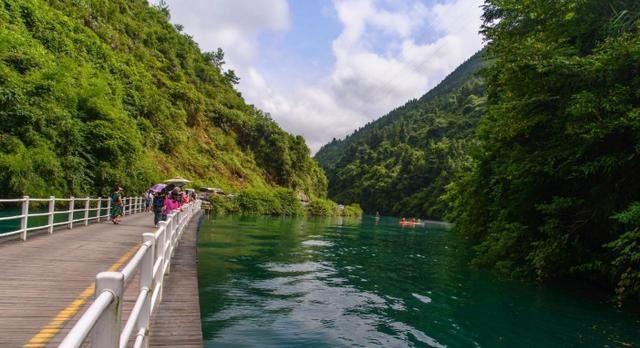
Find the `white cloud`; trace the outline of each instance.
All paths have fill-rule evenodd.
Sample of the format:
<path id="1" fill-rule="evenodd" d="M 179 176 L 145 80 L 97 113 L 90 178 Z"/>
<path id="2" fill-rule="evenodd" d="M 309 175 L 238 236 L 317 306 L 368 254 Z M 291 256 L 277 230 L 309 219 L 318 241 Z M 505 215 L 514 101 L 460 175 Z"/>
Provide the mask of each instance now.
<path id="1" fill-rule="evenodd" d="M 221 47 L 225 52 L 227 66 L 239 72 L 241 77 L 256 60 L 258 49 L 257 39 L 258 35 L 266 31 L 281 31 L 289 28 L 289 10 L 287 0 L 272 0 L 266 1 L 244 0 L 167 0 L 170 9 L 172 22 L 184 25 L 186 32 L 190 34 L 203 50 L 211 51 Z"/>
<path id="2" fill-rule="evenodd" d="M 381 116 L 412 98 L 419 97 L 466 59 L 481 48 L 482 40 L 478 33 L 481 23 L 481 0 L 445 0 L 429 8 L 418 0 L 334 0 L 333 5 L 343 31 L 331 44 L 335 62 L 330 73 L 320 80 L 312 81 L 301 80 L 296 76 L 278 76 L 277 80 L 265 78 L 267 71 L 261 72 L 257 70 L 258 35 L 265 31 L 281 31 L 289 28 L 289 12 L 286 0 L 255 1 L 251 0 L 181 0 L 170 0 L 172 20 L 183 25 L 205 51 L 221 47 L 227 52 L 227 65 L 235 70 L 241 78 L 239 88 L 247 100 L 269 113 L 286 131 L 304 135 L 313 152 L 334 137 L 342 137 L 368 122 Z M 434 39 L 425 43 L 424 32 L 432 33 Z"/>
<path id="3" fill-rule="evenodd" d="M 256 103 L 272 113 L 274 118 L 290 131 L 303 134 L 314 152 L 334 137 L 343 137 L 364 124 L 381 116 L 412 98 L 419 97 L 466 59 L 481 48 L 482 42 L 478 32 L 481 22 L 481 0 L 455 0 L 428 8 L 418 1 L 405 1 L 396 11 L 381 6 L 399 3 L 390 1 L 383 5 L 380 1 L 356 0 L 335 0 L 334 4 L 343 29 L 332 45 L 335 58 L 335 67 L 326 80 L 301 90 L 295 89 L 288 91 L 279 88 L 280 95 L 273 91 L 264 98 L 257 96 Z M 420 44 L 416 33 L 426 25 L 439 33 L 438 38 L 432 42 Z M 373 49 L 381 44 L 370 40 L 380 39 L 376 32 L 393 39 L 380 50 Z M 268 100 L 281 100 L 275 104 Z"/>

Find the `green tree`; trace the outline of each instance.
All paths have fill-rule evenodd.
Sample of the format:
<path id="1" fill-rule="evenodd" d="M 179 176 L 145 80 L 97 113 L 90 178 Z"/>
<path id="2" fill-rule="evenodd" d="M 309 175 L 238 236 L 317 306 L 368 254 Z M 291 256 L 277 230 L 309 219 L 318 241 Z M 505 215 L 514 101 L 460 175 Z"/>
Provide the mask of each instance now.
<path id="1" fill-rule="evenodd" d="M 450 188 L 451 216 L 455 216 L 460 231 L 479 240 L 477 263 L 517 276 L 528 275 L 543 280 L 554 277 L 581 276 L 607 284 L 620 283 L 622 274 L 621 245 L 631 237 L 620 239 L 625 230 L 611 217 L 640 198 L 639 163 L 636 159 L 640 152 L 639 114 L 640 64 L 639 3 L 635 1 L 604 1 L 596 0 L 540 1 L 491 0 L 485 5 L 483 33 L 489 41 L 487 55 L 494 63 L 486 71 L 488 94 L 486 111 L 478 130 L 479 146 L 473 157 L 472 172 L 461 176 Z M 625 294 L 638 296 L 637 286 L 627 288 Z M 611 266 L 611 260 L 618 260 L 618 266 Z"/>
<path id="2" fill-rule="evenodd" d="M 0 0 L 0 177 L 7 185 L 0 197 L 64 195 L 104 195 L 116 182 L 131 194 L 140 193 L 151 184 L 169 176 L 182 175 L 203 185 L 220 187 L 232 192 L 251 189 L 275 191 L 281 186 L 319 196 L 326 196 L 326 178 L 315 161 L 310 158 L 303 138 L 288 134 L 272 121 L 257 115 L 263 113 L 247 103 L 232 86 L 239 81 L 232 71 L 223 72 L 224 56 L 222 49 L 203 54 L 191 37 L 169 22 L 169 10 L 164 0 L 155 6 L 144 0 L 84 1 L 34 0 Z M 279 149 L 278 157 L 268 152 L 267 146 Z"/>
<path id="3" fill-rule="evenodd" d="M 458 68 L 436 87 L 418 100 L 414 99 L 383 117 L 367 125 L 343 140 L 335 140 L 321 148 L 315 157 L 326 171 L 329 181 L 329 197 L 338 202 L 347 204 L 357 203 L 368 213 L 378 212 L 388 215 L 420 216 L 425 218 L 440 219 L 445 208 L 439 199 L 452 179 L 458 160 L 463 157 L 472 141 L 473 132 L 481 116 L 484 103 L 484 89 L 482 79 L 476 74 L 485 64 L 481 51 Z"/>
<path id="4" fill-rule="evenodd" d="M 225 56 L 224 51 L 220 48 L 219 48 L 214 52 L 205 52 L 204 54 L 206 59 L 212 63 L 216 66 L 221 69 L 222 67 L 225 63 L 224 56 Z"/>
<path id="5" fill-rule="evenodd" d="M 231 84 L 233 85 L 237 85 L 239 83 L 240 79 L 235 73 L 235 71 L 231 69 L 225 71 L 224 76 L 227 81 Z"/>

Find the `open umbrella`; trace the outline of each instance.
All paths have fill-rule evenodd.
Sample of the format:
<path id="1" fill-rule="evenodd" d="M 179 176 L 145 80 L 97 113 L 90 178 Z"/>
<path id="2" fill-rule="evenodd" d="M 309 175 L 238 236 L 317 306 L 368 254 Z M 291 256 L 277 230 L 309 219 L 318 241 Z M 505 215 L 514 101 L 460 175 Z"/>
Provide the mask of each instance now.
<path id="1" fill-rule="evenodd" d="M 154 192 L 161 192 L 167 185 L 159 183 L 160 184 L 156 184 L 151 187 L 150 190 Z"/>
<path id="2" fill-rule="evenodd" d="M 167 184 L 162 191 L 162 193 L 168 193 L 173 191 L 176 187 L 176 185 L 172 184 Z"/>
<path id="3" fill-rule="evenodd" d="M 167 184 L 172 184 L 179 187 L 186 185 L 184 184 L 191 182 L 188 180 L 180 177 L 177 177 L 163 181 Z"/>

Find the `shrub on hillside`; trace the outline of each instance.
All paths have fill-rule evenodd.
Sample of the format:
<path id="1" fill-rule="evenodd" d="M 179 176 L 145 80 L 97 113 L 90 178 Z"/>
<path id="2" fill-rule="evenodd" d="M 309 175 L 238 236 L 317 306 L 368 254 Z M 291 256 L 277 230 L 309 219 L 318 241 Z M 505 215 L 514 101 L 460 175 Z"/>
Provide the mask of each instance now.
<path id="1" fill-rule="evenodd" d="M 211 205 L 211 213 L 215 215 L 228 214 L 230 213 L 239 212 L 239 208 L 234 200 L 232 200 L 226 197 L 214 195 L 209 198 Z"/>
<path id="2" fill-rule="evenodd" d="M 340 215 L 346 217 L 359 217 L 363 215 L 363 211 L 359 204 L 355 203 L 350 205 L 345 206 L 342 210 Z"/>
<path id="3" fill-rule="evenodd" d="M 250 189 L 240 193 L 234 198 L 237 202 L 239 208 L 242 213 L 265 215 L 279 215 L 282 210 L 282 205 L 271 191 L 263 189 Z"/>
<path id="4" fill-rule="evenodd" d="M 232 198 L 213 196 L 210 199 L 213 214 L 226 214 L 235 213 L 265 215 L 296 216 L 303 215 L 304 211 L 293 190 L 282 188 L 278 188 L 274 190 L 262 189 L 250 189 L 242 192 Z"/>
<path id="5" fill-rule="evenodd" d="M 316 198 L 311 201 L 307 208 L 308 215 L 313 216 L 336 216 L 338 211 L 336 203 L 330 200 Z"/>
<path id="6" fill-rule="evenodd" d="M 304 209 L 297 196 L 295 192 L 289 189 L 279 188 L 275 190 L 275 195 L 279 202 L 282 208 L 280 215 L 291 216 L 299 216 L 304 215 Z"/>

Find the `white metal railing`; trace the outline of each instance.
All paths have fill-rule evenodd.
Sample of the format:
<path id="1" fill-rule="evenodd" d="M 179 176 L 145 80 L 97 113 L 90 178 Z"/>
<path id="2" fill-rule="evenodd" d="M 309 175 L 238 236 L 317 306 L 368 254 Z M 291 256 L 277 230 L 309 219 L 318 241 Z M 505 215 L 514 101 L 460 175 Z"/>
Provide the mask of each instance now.
<path id="1" fill-rule="evenodd" d="M 0 233 L 0 238 L 16 235 L 20 234 L 22 240 L 26 240 L 29 232 L 40 230 L 48 230 L 49 235 L 53 233 L 55 227 L 66 225 L 69 229 L 73 228 L 74 224 L 80 223 L 85 226 L 92 222 L 99 222 L 109 218 L 111 207 L 111 199 L 102 197 L 94 198 L 87 197 L 83 198 L 72 197 L 66 198 L 57 198 L 52 196 L 48 198 L 31 198 L 28 196 L 18 199 L 0 199 L 0 203 L 15 203 L 21 206 L 20 214 L 0 217 L 0 223 L 4 221 L 19 220 L 19 228 L 16 230 Z M 125 197 L 123 200 L 123 215 L 129 215 L 144 211 L 145 206 L 144 201 L 144 197 Z M 47 211 L 32 213 L 30 210 L 30 203 L 44 204 L 48 207 Z M 29 227 L 29 220 L 38 217 L 46 217 L 47 219 L 46 224 L 39 224 L 36 226 Z M 69 207 L 65 210 L 57 210 L 56 206 L 60 207 L 60 203 L 64 203 Z M 60 215 L 66 216 L 62 220 L 56 217 Z"/>
<path id="2" fill-rule="evenodd" d="M 131 259 L 120 272 L 102 272 L 96 275 L 95 299 L 64 339 L 59 347 L 81 347 L 92 331 L 92 347 L 103 348 L 126 347 L 135 331 L 135 338 L 133 347 L 148 347 L 150 319 L 162 297 L 164 276 L 170 272 L 171 259 L 185 227 L 192 217 L 200 210 L 201 204 L 200 199 L 183 206 L 180 210 L 168 214 L 166 221 L 161 221 L 155 233 L 146 233 L 142 235 L 143 243 Z M 139 290 L 137 298 L 125 325 L 121 327 L 122 302 L 125 289 L 130 285 L 130 281 L 138 270 L 140 272 L 139 281 Z"/>

